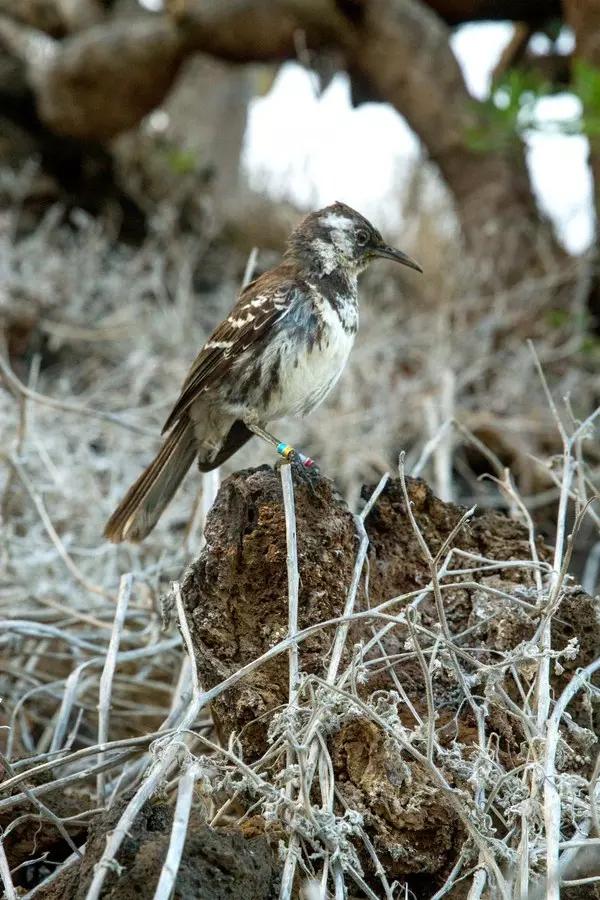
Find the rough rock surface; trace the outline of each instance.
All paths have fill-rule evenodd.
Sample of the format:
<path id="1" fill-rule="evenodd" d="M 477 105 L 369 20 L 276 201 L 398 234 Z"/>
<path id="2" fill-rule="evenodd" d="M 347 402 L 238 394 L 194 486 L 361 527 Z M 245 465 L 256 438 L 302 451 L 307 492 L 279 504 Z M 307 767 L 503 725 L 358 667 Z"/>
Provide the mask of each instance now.
<path id="1" fill-rule="evenodd" d="M 287 635 L 287 584 L 285 522 L 279 473 L 266 466 L 234 474 L 224 482 L 206 525 L 206 547 L 187 572 L 182 588 L 202 683 L 206 688 L 216 685 Z M 318 479 L 314 494 L 304 485 L 297 485 L 295 494 L 300 585 L 299 627 L 338 617 L 343 609 L 359 544 L 353 516 L 325 478 Z M 365 523 L 370 541 L 368 598 L 363 580 L 357 601 L 357 610 L 426 586 L 431 575 L 408 518 L 399 481 L 390 480 Z M 284 653 L 244 679 L 215 702 L 212 711 L 223 738 L 236 731 L 249 758 L 258 758 L 265 752 L 269 714 L 288 698 L 288 661 Z M 530 555 L 527 532 L 520 524 L 496 512 L 484 512 L 463 526 L 452 542 L 455 548 L 493 560 L 527 560 Z M 416 519 L 432 553 L 436 552 L 455 527 L 466 510 L 437 499 L 423 480 L 408 479 L 408 491 Z M 596 603 L 584 595 L 583 601 L 565 602 L 561 625 L 554 635 L 557 647 L 577 633 L 582 648 L 571 669 L 589 663 L 600 650 L 600 614 Z M 480 628 L 479 642 L 487 648 L 501 650 L 533 636 L 532 618 L 521 614 L 519 605 L 498 602 L 502 614 Z M 444 593 L 444 607 L 450 630 L 456 634 L 490 615 L 477 591 L 458 589 Z M 309 637 L 301 646 L 301 669 L 309 673 L 324 674 L 334 633 L 332 626 Z M 526 602 L 534 603 L 532 577 L 526 569 L 500 569 L 473 578 L 509 592 L 518 591 Z M 416 705 L 423 704 L 423 685 L 420 667 L 414 659 L 402 664 L 402 681 Z M 441 715 L 455 710 L 456 685 L 441 678 L 435 682 L 436 708 Z M 408 634 L 397 628 L 384 643 L 389 654 L 401 652 Z M 434 627 L 438 617 L 431 598 L 420 605 L 423 624 Z M 348 644 L 371 637 L 371 622 L 365 621 L 361 628 L 355 627 Z M 368 691 L 392 686 L 386 673 L 369 681 Z M 540 559 L 549 559 L 550 550 L 538 541 Z M 457 557 L 454 569 L 474 564 Z M 371 494 L 373 487 L 362 490 L 365 501 Z M 405 605 L 401 602 L 387 611 L 397 611 Z"/>
<path id="2" fill-rule="evenodd" d="M 181 588 L 201 679 L 206 689 L 220 682 L 286 636 L 288 624 L 285 521 L 280 476 L 267 466 L 234 474 L 224 482 L 206 526 L 206 547 L 187 573 Z M 445 798 L 420 766 L 393 749 L 375 724 L 358 717 L 328 737 L 340 799 L 363 814 L 365 825 L 390 878 L 408 876 L 410 889 L 418 897 L 430 897 L 455 862 L 463 836 L 461 824 Z M 527 529 L 500 513 L 488 512 L 472 517 L 453 538 L 451 546 L 491 561 L 487 571 L 469 576 L 473 586 L 444 592 L 445 615 L 453 635 L 470 628 L 469 646 L 479 646 L 482 659 L 492 660 L 494 651 L 510 649 L 533 636 L 536 624 L 534 583 L 528 568 L 493 568 L 493 561 L 530 560 Z M 359 546 L 354 519 L 327 479 L 318 478 L 312 492 L 305 485 L 295 484 L 300 591 L 299 620 L 300 628 L 341 615 Z M 368 591 L 363 577 L 357 600 L 359 610 L 427 586 L 431 574 L 408 518 L 400 482 L 390 480 L 365 523 L 370 540 Z M 259 759 L 268 747 L 267 729 L 271 716 L 288 698 L 288 659 L 284 653 L 231 688 L 214 702 L 212 711 L 223 741 L 236 732 L 247 760 Z M 570 638 L 578 636 L 580 648 L 575 660 L 567 660 L 553 687 L 558 691 L 575 668 L 588 664 L 600 651 L 600 604 L 573 587 L 566 592 L 553 634 L 553 646 L 562 649 Z M 430 550 L 435 554 L 466 511 L 436 498 L 423 480 L 407 480 L 412 509 Z M 442 672 L 433 682 L 439 739 L 448 746 L 456 739 L 467 745 L 476 741 L 476 724 L 453 678 Z M 488 725 L 499 737 L 499 751 L 516 764 L 520 759 L 522 736 L 500 704 L 491 703 Z M 329 626 L 313 635 L 300 646 L 300 670 L 324 675 L 335 630 Z M 422 673 L 416 659 L 397 663 L 403 686 L 418 712 L 426 715 Z M 388 670 L 381 670 L 359 688 L 363 695 L 393 687 Z M 398 626 L 385 641 L 388 654 L 402 654 L 409 633 Z M 433 629 L 439 619 L 432 599 L 420 605 L 421 623 Z M 355 627 L 347 646 L 372 637 L 372 622 L 366 619 Z M 511 600 L 495 599 L 477 587 L 480 582 L 524 601 L 526 608 Z M 575 722 L 589 728 L 590 718 L 584 700 L 571 706 Z M 468 568 L 478 564 L 457 554 L 451 568 Z M 538 540 L 537 551 L 542 561 L 551 559 L 550 549 Z M 577 766 L 590 766 L 590 755 L 583 750 Z M 387 611 L 400 611 L 407 601 L 401 600 Z M 363 496 L 366 501 L 374 488 L 364 488 Z M 400 705 L 398 716 L 411 715 Z"/>
<path id="3" fill-rule="evenodd" d="M 241 832 L 215 831 L 192 813 L 173 900 L 268 900 L 277 896 L 279 877 L 275 857 L 265 837 L 261 836 L 245 838 Z M 113 871 L 108 875 L 102 894 L 103 900 L 127 900 L 153 897 L 167 851 L 173 818 L 173 808 L 164 801 L 153 801 L 145 805 L 125 840 L 116 859 L 122 869 L 120 875 Z M 107 835 L 115 825 L 123 809 L 123 803 L 113 808 L 91 827 L 83 863 L 67 871 L 41 895 L 46 900 L 84 900 L 90 885 L 94 869 L 105 848 Z"/>
<path id="4" fill-rule="evenodd" d="M 205 528 L 206 546 L 181 585 L 202 685 L 208 689 L 259 656 L 287 634 L 288 602 L 285 526 L 280 475 L 266 466 L 237 473 L 224 481 Z M 300 575 L 299 628 L 341 615 L 352 574 L 358 543 L 353 517 L 343 502 L 335 496 L 330 480 L 318 479 L 315 497 L 305 485 L 295 487 L 297 538 Z M 233 730 L 239 732 L 249 757 L 260 757 L 265 750 L 268 720 L 259 718 L 288 700 L 288 661 L 285 653 L 257 670 L 213 705 L 213 713 L 218 729 L 225 738 Z M 333 628 L 317 632 L 302 644 L 302 671 L 322 673 L 333 634 Z"/>
<path id="5" fill-rule="evenodd" d="M 363 815 L 372 840 L 390 878 L 415 874 L 438 872 L 459 846 L 463 835 L 456 817 L 423 767 L 412 761 L 409 766 L 382 735 L 378 727 L 365 719 L 356 719 L 342 727 L 332 739 L 332 756 L 338 789 L 345 802 Z"/>
<path id="6" fill-rule="evenodd" d="M 5 811 L 0 812 L 0 832 L 9 867 L 17 870 L 14 875 L 14 886 L 26 890 L 53 872 L 53 867 L 46 864 L 45 857 L 51 860 L 60 860 L 66 858 L 72 851 L 53 823 L 49 822 L 31 803 L 25 801 Z M 75 821 L 71 818 L 81 812 L 85 805 L 86 798 L 78 796 L 76 792 L 64 793 L 58 790 L 54 790 L 44 795 L 43 799 L 56 815 L 65 821 L 65 829 L 76 847 L 85 841 L 86 827 L 83 823 Z M 27 788 L 49 781 L 48 774 L 32 778 L 28 783 Z M 20 867 L 26 860 L 37 859 L 39 864 Z M 3 779 L 4 768 L 0 760 L 0 786 Z"/>

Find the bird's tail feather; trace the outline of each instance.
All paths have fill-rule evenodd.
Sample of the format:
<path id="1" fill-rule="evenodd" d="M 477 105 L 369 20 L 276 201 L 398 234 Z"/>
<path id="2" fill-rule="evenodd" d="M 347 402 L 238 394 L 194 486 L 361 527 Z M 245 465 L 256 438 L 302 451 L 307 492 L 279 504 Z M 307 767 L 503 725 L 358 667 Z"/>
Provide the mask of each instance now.
<path id="1" fill-rule="evenodd" d="M 160 516 L 172 498 L 193 461 L 197 451 L 193 426 L 187 417 L 183 417 L 176 425 L 164 442 L 156 457 L 131 487 L 105 526 L 104 534 L 107 539 L 116 543 L 126 540 L 136 542 L 143 540 L 155 526 Z"/>

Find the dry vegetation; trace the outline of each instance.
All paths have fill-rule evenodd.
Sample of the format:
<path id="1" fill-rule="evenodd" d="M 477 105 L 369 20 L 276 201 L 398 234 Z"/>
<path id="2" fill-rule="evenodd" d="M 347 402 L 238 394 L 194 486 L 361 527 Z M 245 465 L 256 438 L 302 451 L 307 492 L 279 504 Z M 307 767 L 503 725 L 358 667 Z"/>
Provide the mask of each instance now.
<path id="1" fill-rule="evenodd" d="M 307 423 L 286 424 L 285 436 L 317 459 L 358 513 L 354 519 L 323 480 L 316 508 L 298 496 L 298 540 L 289 470 L 256 489 L 257 522 L 250 534 L 267 541 L 280 606 L 265 632 L 262 656 L 215 658 L 215 678 L 201 664 L 210 581 L 194 600 L 190 586 L 198 565 L 219 568 L 226 556 L 214 536 L 229 514 L 224 493 L 213 515 L 213 536 L 179 590 L 184 568 L 200 551 L 202 525 L 217 484 L 193 474 L 158 528 L 141 547 L 111 547 L 100 540 L 104 519 L 152 451 L 168 407 L 197 347 L 231 300 L 247 261 L 207 216 L 204 238 L 180 232 L 174 212 L 164 207 L 142 247 L 117 245 L 105 227 L 81 214 L 67 227 L 55 209 L 26 238 L 19 235 L 19 185 L 14 183 L 12 209 L 0 219 L 1 310 L 8 344 L 2 356 L 2 421 L 1 734 L 5 784 L 0 786 L 0 874 L 7 897 L 99 896 L 135 873 L 147 896 L 170 898 L 188 827 L 195 836 L 211 822 L 243 859 L 244 843 L 230 831 L 242 819 L 244 840 L 256 840 L 265 860 L 254 881 L 242 866 L 237 896 L 291 897 L 294 883 L 309 897 L 526 897 L 557 897 L 561 879 L 591 898 L 599 866 L 590 853 L 598 844 L 597 690 L 591 677 L 600 665 L 598 604 L 576 587 L 569 566 L 592 595 L 598 580 L 598 368 L 598 346 L 586 337 L 582 303 L 571 296 L 553 313 L 544 298 L 552 272 L 510 292 L 469 290 L 473 281 L 457 247 L 439 233 L 437 209 L 426 211 L 402 244 L 421 259 L 429 275 L 419 286 L 380 268 L 364 284 L 360 343 L 335 397 Z M 277 657 L 287 694 L 264 708 L 262 743 L 247 745 L 248 723 L 221 709 L 227 690 Z M 303 592 L 323 545 L 309 538 L 336 516 L 348 533 L 337 576 L 317 619 L 304 619 Z M 490 513 L 488 538 L 475 549 L 464 536 L 479 528 L 474 512 L 430 500 L 422 507 L 403 471 L 427 478 L 441 500 L 503 508 L 510 520 Z M 408 797 L 421 795 L 403 846 L 380 830 L 364 797 L 379 790 L 398 821 Z M 414 849 L 414 830 L 434 809 L 455 836 L 436 863 Z M 376 562 L 411 540 L 414 586 L 376 583 Z M 342 771 L 357 744 L 369 745 L 373 770 L 396 773 L 396 795 Z M 162 835 L 157 866 L 135 871 L 136 814 Z M 396 515 L 375 558 L 377 508 L 394 490 Z M 272 460 L 267 449 L 253 445 L 230 469 Z M 493 544 L 503 520 L 515 528 L 519 547 Z M 180 628 L 162 626 L 160 597 L 169 599 Z M 70 881 L 86 839 L 96 855 L 82 865 L 80 883 Z M 384 481 L 402 447 L 408 453 L 392 489 Z M 319 640 L 321 665 L 308 666 L 303 648 Z M 175 896 L 201 896 L 198 885 L 179 881 Z M 360 499 L 361 483 L 383 477 L 376 489 Z M 536 537 L 540 526 L 551 535 L 552 551 Z M 592 637 L 582 635 L 581 609 L 585 609 Z"/>

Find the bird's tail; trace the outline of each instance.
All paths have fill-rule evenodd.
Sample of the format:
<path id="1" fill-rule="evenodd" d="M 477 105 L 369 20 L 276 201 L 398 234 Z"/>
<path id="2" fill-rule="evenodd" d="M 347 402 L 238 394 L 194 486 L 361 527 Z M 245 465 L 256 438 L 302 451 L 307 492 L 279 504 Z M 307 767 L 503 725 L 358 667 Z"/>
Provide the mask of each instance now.
<path id="1" fill-rule="evenodd" d="M 117 543 L 124 541 L 138 542 L 144 539 L 153 529 L 162 513 L 172 498 L 193 461 L 197 451 L 197 447 L 192 423 L 184 416 L 175 426 L 164 442 L 156 457 L 131 487 L 105 526 L 104 536 L 111 541 Z"/>

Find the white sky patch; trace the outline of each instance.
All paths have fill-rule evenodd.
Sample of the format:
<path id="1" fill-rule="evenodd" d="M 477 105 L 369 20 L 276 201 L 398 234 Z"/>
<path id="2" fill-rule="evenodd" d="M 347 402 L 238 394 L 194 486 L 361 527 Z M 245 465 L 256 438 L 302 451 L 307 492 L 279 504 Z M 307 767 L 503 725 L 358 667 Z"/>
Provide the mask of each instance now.
<path id="1" fill-rule="evenodd" d="M 588 248 L 593 238 L 593 184 L 587 164 L 588 140 L 582 135 L 568 135 L 560 132 L 560 124 L 577 118 L 581 110 L 578 98 L 567 92 L 542 99 L 536 104 L 535 114 L 537 129 L 528 134 L 526 140 L 526 158 L 536 199 L 541 209 L 553 223 L 559 238 L 570 252 L 579 253 Z M 477 99 L 483 99 L 489 95 L 492 71 L 512 33 L 512 26 L 508 23 L 488 23 L 462 26 L 452 37 L 452 47 L 460 62 L 468 89 Z M 569 29 L 563 28 L 556 44 L 561 53 L 568 53 L 574 49 L 574 38 Z M 552 48 L 550 39 L 540 34 L 533 37 L 531 46 L 535 53 L 549 52 Z"/>
<path id="2" fill-rule="evenodd" d="M 269 94 L 252 101 L 249 116 L 244 161 L 254 188 L 263 188 L 275 196 L 289 197 L 304 208 L 317 208 L 341 200 L 369 217 L 380 214 L 386 198 L 391 198 L 397 208 L 403 170 L 409 172 L 411 162 L 418 158 L 419 142 L 402 117 L 389 104 L 367 103 L 354 110 L 350 103 L 348 78 L 338 74 L 324 93 L 318 98 L 309 74 L 298 65 L 289 63 L 282 67 Z"/>
<path id="3" fill-rule="evenodd" d="M 455 31 L 451 39 L 451 46 L 461 65 L 467 87 L 472 95 L 478 99 L 483 99 L 488 96 L 492 72 L 500 57 L 502 51 L 510 39 L 513 31 L 512 24 L 503 22 L 465 25 Z"/>
<path id="4" fill-rule="evenodd" d="M 534 130 L 527 137 L 527 160 L 535 193 L 541 208 L 554 223 L 559 237 L 571 253 L 578 253 L 587 249 L 593 239 L 593 182 L 587 162 L 589 151 L 588 139 L 582 135 L 565 135 L 560 133 L 560 122 L 566 123 L 578 117 L 581 111 L 580 100 L 572 94 L 564 93 L 540 100 L 536 105 L 536 120 L 540 130 Z"/>
<path id="5" fill-rule="evenodd" d="M 354 110 L 350 105 L 348 78 L 339 74 L 321 97 L 316 94 L 310 74 L 294 63 L 283 65 L 268 96 L 252 100 L 243 159 L 253 187 L 266 190 L 270 195 L 289 198 L 304 208 L 319 208 L 340 199 L 385 226 L 397 225 L 404 179 L 419 155 L 419 141 L 403 119 L 389 104 L 366 103 Z M 571 252 L 581 252 L 589 245 L 593 231 L 591 180 L 586 166 L 587 140 L 582 136 L 568 136 L 551 129 L 532 133 L 527 139 L 527 159 L 538 203 L 553 222 L 562 241 Z M 470 92 L 479 100 L 488 96 L 491 73 L 513 30 L 509 23 L 485 23 L 462 26 L 452 36 L 452 46 L 461 65 Z M 576 101 L 570 94 L 539 101 L 536 112 L 540 125 L 561 117 L 568 118 L 566 103 Z M 563 53 L 572 45 L 572 35 L 564 29 L 558 43 Z M 546 49 L 542 37 L 537 52 Z"/>

